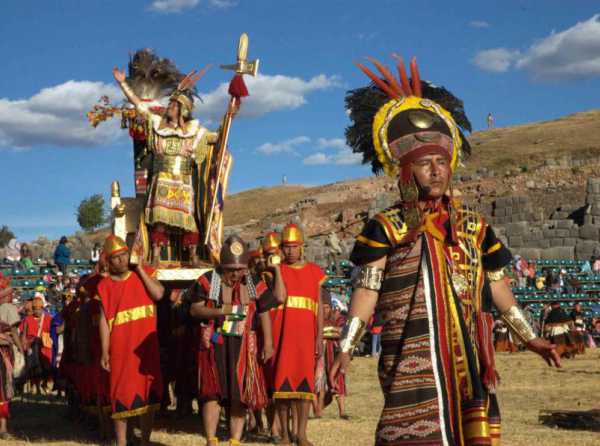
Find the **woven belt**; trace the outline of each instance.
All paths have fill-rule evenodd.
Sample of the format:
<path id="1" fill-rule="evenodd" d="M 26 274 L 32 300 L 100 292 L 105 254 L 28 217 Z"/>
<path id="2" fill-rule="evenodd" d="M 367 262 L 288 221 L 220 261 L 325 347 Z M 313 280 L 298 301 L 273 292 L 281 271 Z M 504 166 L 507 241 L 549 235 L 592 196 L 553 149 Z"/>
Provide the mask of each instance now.
<path id="1" fill-rule="evenodd" d="M 192 159 L 187 157 L 179 156 L 162 155 L 155 158 L 153 165 L 153 169 L 155 173 L 161 172 L 165 172 L 170 173 L 174 175 L 187 175 L 192 174 Z"/>

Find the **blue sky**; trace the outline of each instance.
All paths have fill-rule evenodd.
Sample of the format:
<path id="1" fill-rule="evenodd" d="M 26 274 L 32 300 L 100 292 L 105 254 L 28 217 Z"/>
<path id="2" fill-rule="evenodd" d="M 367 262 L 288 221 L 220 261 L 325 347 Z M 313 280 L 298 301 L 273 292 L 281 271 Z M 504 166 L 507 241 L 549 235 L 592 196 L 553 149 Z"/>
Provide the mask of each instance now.
<path id="1" fill-rule="evenodd" d="M 79 201 L 94 193 L 108 194 L 111 180 L 118 178 L 126 195 L 133 193 L 131 143 L 115 122 L 90 130 L 83 114 L 101 94 L 110 94 L 116 103 L 120 99 L 111 74 L 113 65 L 126 66 L 129 52 L 146 47 L 174 60 L 182 71 L 234 62 L 239 33 L 246 32 L 250 35 L 250 58 L 261 58 L 261 77 L 248 81 L 251 97 L 243 106 L 242 116 L 234 122 L 230 144 L 235 160 L 229 192 L 279 183 L 284 173 L 290 183 L 321 184 L 369 174 L 369 169 L 360 165 L 344 145 L 343 132 L 348 123 L 343 103 L 345 90 L 366 84 L 365 78 L 352 63 L 371 55 L 391 64 L 390 53 L 418 57 L 422 77 L 443 85 L 462 98 L 475 129 L 483 128 L 487 112 L 493 111 L 498 127 L 541 120 L 599 107 L 600 81 L 600 7 L 597 2 L 578 0 L 568 3 L 558 0 L 487 2 L 475 1 L 429 1 L 411 2 L 396 0 L 363 1 L 219 0 L 103 0 L 42 2 L 35 0 L 4 0 L 0 5 L 0 43 L 4 64 L 0 76 L 0 173 L 3 185 L 0 224 L 8 224 L 23 241 L 44 234 L 54 238 L 77 229 L 74 213 Z M 197 107 L 198 117 L 212 127 L 224 109 L 223 85 L 231 74 L 214 67 L 198 84 L 206 102 Z"/>

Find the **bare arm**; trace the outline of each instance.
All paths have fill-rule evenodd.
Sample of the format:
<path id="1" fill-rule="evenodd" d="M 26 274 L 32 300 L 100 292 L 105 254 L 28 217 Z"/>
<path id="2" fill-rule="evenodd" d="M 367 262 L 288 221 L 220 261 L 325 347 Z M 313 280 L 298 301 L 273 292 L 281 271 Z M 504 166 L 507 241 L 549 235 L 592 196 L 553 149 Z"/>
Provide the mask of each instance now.
<path id="1" fill-rule="evenodd" d="M 502 279 L 500 280 L 492 281 L 490 284 L 493 303 L 497 307 L 501 314 L 506 313 L 512 307 L 518 304 L 510 288 L 506 282 Z M 555 365 L 556 367 L 560 367 L 560 358 L 556 351 L 556 345 L 550 344 L 547 340 L 537 337 L 526 343 L 526 347 L 530 350 L 538 354 L 550 365 Z"/>
<path id="2" fill-rule="evenodd" d="M 191 305 L 190 310 L 190 315 L 195 318 L 204 320 L 215 319 L 226 315 L 227 313 L 224 312 L 225 308 L 210 308 L 205 305 L 205 302 L 201 301 L 202 302 L 197 302 Z"/>
<path id="3" fill-rule="evenodd" d="M 357 317 L 363 321 L 368 322 L 373 314 L 377 303 L 379 292 L 363 288 L 358 288 L 353 291 L 351 298 L 351 305 L 348 318 Z M 368 264 L 367 265 L 383 269 L 385 268 L 387 257 L 384 257 Z"/>
<path id="4" fill-rule="evenodd" d="M 113 70 L 113 75 L 115 79 L 121 88 L 122 92 L 133 105 L 137 108 L 142 102 L 139 98 L 127 83 L 126 80 L 126 76 L 124 71 L 120 71 L 116 66 Z"/>
<path id="5" fill-rule="evenodd" d="M 272 292 L 276 299 L 279 304 L 285 303 L 287 299 L 287 290 L 284 282 L 282 277 L 280 265 L 276 265 L 272 268 L 273 274 L 273 284 L 274 284 Z"/>
<path id="6" fill-rule="evenodd" d="M 11 329 L 10 333 L 12 338 L 13 343 L 17 346 L 20 351 L 23 351 L 23 345 L 21 342 L 21 338 L 19 335 L 18 327 L 14 325 Z"/>
<path id="7" fill-rule="evenodd" d="M 149 276 L 140 262 L 136 267 L 136 271 L 140 277 L 150 296 L 152 300 L 156 302 L 162 300 L 164 293 L 164 288 L 162 284 L 157 280 Z"/>
<path id="8" fill-rule="evenodd" d="M 106 317 L 103 308 L 101 308 L 100 312 L 99 329 L 101 345 L 102 352 L 101 361 L 101 367 L 107 371 L 110 371 L 109 355 L 110 349 L 110 331 Z"/>
<path id="9" fill-rule="evenodd" d="M 322 299 L 322 294 L 324 290 L 320 289 L 317 316 L 317 330 L 315 350 L 318 359 L 322 356 L 324 348 L 323 347 L 323 333 L 324 321 Z"/>
<path id="10" fill-rule="evenodd" d="M 351 305 L 348 317 L 349 321 L 356 317 L 366 324 L 374 313 L 378 298 L 380 292 L 364 288 L 356 288 L 353 292 L 351 298 Z M 337 355 L 329 373 L 330 382 L 334 382 L 338 373 L 345 374 L 349 367 L 351 359 L 351 352 L 342 352 Z M 366 265 L 370 266 L 385 269 L 387 257 L 383 257 Z"/>
<path id="11" fill-rule="evenodd" d="M 497 280 L 490 283 L 492 294 L 492 299 L 494 304 L 499 311 L 503 313 L 509 310 L 513 305 L 517 305 L 517 302 L 510 288 L 504 280 Z"/>
<path id="12" fill-rule="evenodd" d="M 272 357 L 273 353 L 272 333 L 271 320 L 268 312 L 264 312 L 259 314 L 260 321 L 263 335 L 263 339 L 264 343 L 263 348 L 263 362 L 267 361 Z"/>

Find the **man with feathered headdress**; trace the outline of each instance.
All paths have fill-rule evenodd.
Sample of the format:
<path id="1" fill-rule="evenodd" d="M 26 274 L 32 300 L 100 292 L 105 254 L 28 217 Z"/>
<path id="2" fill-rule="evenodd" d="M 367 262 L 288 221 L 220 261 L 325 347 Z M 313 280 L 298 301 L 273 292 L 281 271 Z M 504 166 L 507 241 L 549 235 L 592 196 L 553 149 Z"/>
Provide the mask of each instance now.
<path id="1" fill-rule="evenodd" d="M 410 83 L 402 60 L 398 62 L 399 80 L 379 61 L 373 60 L 382 77 L 359 63 L 360 68 L 373 81 L 372 85 L 349 92 L 345 100 L 353 122 L 346 132 L 347 143 L 377 172 L 383 171 L 398 180 L 400 195 L 398 203 L 368 220 L 357 240 L 350 259 L 357 265 L 350 313 L 340 341 L 341 349 L 330 375 L 331 380 L 348 369 L 352 353 L 363 335 L 367 322 L 376 308 L 382 318 L 383 326 L 379 373 L 386 402 L 376 432 L 375 445 L 498 445 L 500 440 L 500 418 L 495 396 L 496 376 L 493 358 L 491 305 L 495 305 L 516 337 L 548 361 L 560 364 L 553 346 L 536 336 L 517 305 L 510 289 L 502 279 L 504 267 L 510 263 L 511 255 L 484 218 L 452 195 L 451 177 L 461 159 L 470 149 L 462 130 L 471 130 L 462 102 L 445 89 L 420 80 L 416 62 L 413 58 Z"/>
<path id="2" fill-rule="evenodd" d="M 216 142 L 217 134 L 206 129 L 193 116 L 195 84 L 202 76 L 206 69 L 183 76 L 170 61 L 158 58 L 148 50 L 138 51 L 130 64 L 131 86 L 124 72 L 114 67 L 113 75 L 127 98 L 134 106 L 140 120 L 130 123 L 130 133 L 135 142 L 141 140 L 145 150 L 153 155 L 151 178 L 147 191 L 144 223 L 150 226 L 150 241 L 154 266 L 158 266 L 162 247 L 171 246 L 172 234 L 182 234 L 181 245 L 188 251 L 191 264 L 197 265 L 201 233 L 208 229 L 203 227 L 205 223 L 204 195 L 208 189 L 210 158 L 213 154 L 209 147 Z M 165 109 L 158 101 L 168 94 L 168 104 Z M 146 233 L 142 227 L 137 239 L 146 240 Z M 134 247 L 134 253 L 139 256 L 138 249 Z M 202 165 L 206 166 L 202 169 L 195 168 Z M 231 163 L 228 155 L 227 162 Z"/>

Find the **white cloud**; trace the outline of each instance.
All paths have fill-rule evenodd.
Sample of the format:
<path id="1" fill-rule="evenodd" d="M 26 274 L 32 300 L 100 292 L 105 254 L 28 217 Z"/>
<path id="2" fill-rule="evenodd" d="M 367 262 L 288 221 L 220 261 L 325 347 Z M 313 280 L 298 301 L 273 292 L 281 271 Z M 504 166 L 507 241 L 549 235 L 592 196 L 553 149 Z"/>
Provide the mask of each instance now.
<path id="1" fill-rule="evenodd" d="M 473 59 L 473 63 L 482 70 L 492 72 L 505 72 L 509 70 L 517 60 L 520 52 L 504 48 L 497 48 L 495 49 L 484 50 L 477 53 Z"/>
<path id="2" fill-rule="evenodd" d="M 219 8 L 223 8 L 223 9 L 235 6 L 239 3 L 235 0 L 209 0 L 209 4 L 214 7 Z"/>
<path id="3" fill-rule="evenodd" d="M 287 153 L 291 154 L 298 155 L 296 148 L 299 146 L 309 143 L 312 140 L 308 137 L 304 136 L 299 136 L 287 140 L 276 143 L 272 143 L 268 142 L 263 144 L 256 149 L 256 151 L 265 155 L 271 155 L 283 153 Z"/>
<path id="4" fill-rule="evenodd" d="M 149 8 L 151 10 L 157 12 L 169 14 L 170 13 L 177 13 L 197 7 L 200 3 L 200 0 L 153 0 Z M 207 0 L 208 5 L 215 8 L 224 9 L 238 5 L 238 0 Z"/>
<path id="5" fill-rule="evenodd" d="M 307 103 L 306 95 L 313 92 L 341 86 L 340 80 L 336 76 L 318 75 L 308 80 L 281 75 L 265 75 L 259 74 L 255 77 L 246 76 L 245 80 L 250 96 L 242 100 L 240 116 L 253 117 L 258 117 L 274 111 L 287 110 L 293 110 Z M 195 115 L 202 119 L 218 122 L 225 110 L 229 100 L 228 83 L 223 83 L 210 93 L 200 94 L 203 102 L 198 101 Z"/>
<path id="6" fill-rule="evenodd" d="M 318 152 L 307 157 L 303 160 L 303 164 L 308 165 L 327 165 L 331 164 L 336 165 L 360 165 L 363 157 L 359 154 L 353 153 L 349 148 L 338 152 L 332 155 L 328 155 L 322 152 Z"/>
<path id="7" fill-rule="evenodd" d="M 488 28 L 491 26 L 489 22 L 482 20 L 474 20 L 469 22 L 469 26 L 473 28 L 480 28 L 478 29 L 484 28 Z"/>
<path id="8" fill-rule="evenodd" d="M 183 11 L 189 9 L 195 8 L 199 4 L 200 0 L 153 0 L 149 8 L 149 9 L 157 12 L 166 13 L 178 13 Z"/>
<path id="9" fill-rule="evenodd" d="M 103 123 L 95 129 L 91 127 L 84 114 L 91 109 L 101 96 L 106 95 L 114 100 L 123 97 L 117 86 L 98 82 L 70 80 L 62 84 L 43 89 L 32 97 L 26 99 L 12 100 L 5 98 L 0 99 L 0 147 L 25 148 L 42 145 L 46 146 L 87 147 L 105 144 L 113 141 L 125 132 L 120 131 L 117 118 Z"/>
<path id="10" fill-rule="evenodd" d="M 473 60 L 474 64 L 486 71 L 504 72 L 511 68 L 527 71 L 533 79 L 548 80 L 561 80 L 600 77 L 600 14 L 596 14 L 586 21 L 580 22 L 565 30 L 557 33 L 553 32 L 548 36 L 534 43 L 523 52 L 516 50 L 504 48 L 499 48 L 482 51 L 477 54 Z"/>
<path id="11" fill-rule="evenodd" d="M 341 150 L 346 149 L 347 147 L 345 139 L 341 138 L 334 138 L 330 139 L 322 138 L 318 138 L 317 143 L 317 147 L 321 149 L 327 149 L 331 148 Z"/>
<path id="12" fill-rule="evenodd" d="M 564 31 L 558 33 L 554 33 L 531 46 L 524 56 L 517 62 L 516 67 L 528 71 L 534 78 L 543 79 L 563 79 L 586 78 L 600 76 L 600 15 L 596 14 L 584 22 L 580 22 Z"/>

